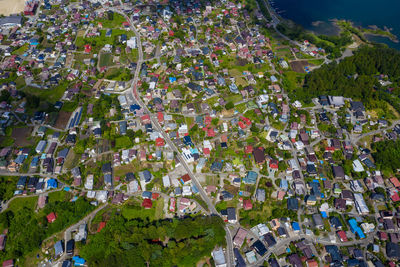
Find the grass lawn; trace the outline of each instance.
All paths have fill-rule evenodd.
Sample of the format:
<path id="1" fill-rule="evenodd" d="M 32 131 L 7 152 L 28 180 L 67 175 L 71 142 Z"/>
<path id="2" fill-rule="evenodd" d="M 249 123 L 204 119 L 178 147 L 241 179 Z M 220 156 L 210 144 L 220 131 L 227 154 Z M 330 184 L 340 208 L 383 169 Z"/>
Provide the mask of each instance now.
<path id="1" fill-rule="evenodd" d="M 132 147 L 133 143 L 132 142 L 128 136 L 122 136 L 115 139 L 116 143 L 115 147 L 118 149 L 127 148 Z"/>
<path id="2" fill-rule="evenodd" d="M 16 85 L 18 89 L 21 88 L 26 85 L 24 76 L 19 76 L 15 81 Z"/>
<path id="3" fill-rule="evenodd" d="M 240 104 L 235 106 L 235 110 L 236 110 L 241 113 L 243 113 L 246 109 L 246 103 L 242 103 Z"/>
<path id="4" fill-rule="evenodd" d="M 117 13 L 114 13 L 113 18 L 113 20 L 109 20 L 106 18 L 100 19 L 95 21 L 102 23 L 103 28 L 117 28 L 122 27 L 122 23 L 126 21 L 126 19 L 121 15 Z"/>
<path id="5" fill-rule="evenodd" d="M 120 166 L 114 168 L 114 175 L 122 178 L 127 174 L 125 173 L 132 172 L 136 172 L 140 170 L 140 166 L 138 162 L 138 161 L 135 160 L 128 164 Z"/>
<path id="6" fill-rule="evenodd" d="M 141 201 L 137 200 L 131 200 L 124 204 L 122 208 L 122 216 L 128 220 L 134 219 L 135 218 L 139 218 L 143 219 L 147 218 L 151 221 L 155 219 L 156 217 L 156 211 L 158 203 L 157 201 L 153 201 L 153 207 L 150 209 L 144 209 L 141 205 Z"/>
<path id="7" fill-rule="evenodd" d="M 15 50 L 10 54 L 14 55 L 21 55 L 26 51 L 28 50 L 29 46 L 29 44 L 27 43 L 25 44 L 19 48 Z"/>
<path id="8" fill-rule="evenodd" d="M 68 87 L 69 86 L 69 82 L 68 81 L 64 81 L 57 86 L 53 88 L 49 89 L 40 89 L 33 87 L 25 87 L 24 90 L 27 93 L 38 96 L 39 97 L 43 100 L 45 100 L 49 102 L 54 103 L 60 99 L 63 95 L 65 91 Z"/>
<path id="9" fill-rule="evenodd" d="M 80 156 L 75 153 L 73 149 L 71 149 L 65 161 L 64 167 L 66 170 L 70 170 L 71 169 L 78 164 L 80 157 Z"/>
<path id="10" fill-rule="evenodd" d="M 106 66 L 107 67 L 112 65 L 113 63 L 113 55 L 110 53 L 101 53 L 100 55 L 100 59 L 99 66 L 102 67 Z"/>
<path id="11" fill-rule="evenodd" d="M 231 95 L 225 98 L 225 101 L 228 102 L 233 102 L 234 104 L 241 101 L 243 99 L 241 95 L 237 94 L 235 95 Z"/>
<path id="12" fill-rule="evenodd" d="M 31 196 L 33 197 L 17 198 L 15 199 L 9 203 L 9 205 L 8 209 L 9 209 L 15 212 L 14 213 L 26 207 L 29 209 L 33 210 L 35 207 L 37 203 L 38 197 L 36 196 Z"/>
<path id="13" fill-rule="evenodd" d="M 153 202 L 153 207 L 155 204 L 155 219 L 158 220 L 163 218 L 164 216 L 164 198 L 160 197 L 158 200 L 154 201 Z"/>
<path id="14" fill-rule="evenodd" d="M 67 192 L 63 190 L 55 192 L 48 193 L 48 203 L 50 203 L 60 201 L 69 201 L 71 198 L 71 193 Z"/>
<path id="15" fill-rule="evenodd" d="M 299 73 L 297 73 L 293 71 L 288 71 L 284 73 L 283 78 L 283 82 L 285 89 L 290 90 L 288 91 L 293 91 L 300 86 L 301 86 L 301 82 L 303 81 L 305 74 Z"/>
<path id="16" fill-rule="evenodd" d="M 243 78 L 243 75 L 241 71 L 237 69 L 233 69 L 229 70 L 230 75 L 235 78 L 237 86 L 242 85 L 242 86 L 246 86 L 248 85 L 247 81 Z"/>

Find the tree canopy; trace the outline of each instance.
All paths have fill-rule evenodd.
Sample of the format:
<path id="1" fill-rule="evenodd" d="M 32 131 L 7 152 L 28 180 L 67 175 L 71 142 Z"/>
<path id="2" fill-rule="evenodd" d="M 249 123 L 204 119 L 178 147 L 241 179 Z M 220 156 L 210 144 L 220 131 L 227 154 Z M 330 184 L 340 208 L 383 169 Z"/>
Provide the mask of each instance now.
<path id="1" fill-rule="evenodd" d="M 133 261 L 138 266 L 146 266 L 146 262 L 151 266 L 195 266 L 198 261 L 203 257 L 209 254 L 216 245 L 225 245 L 225 232 L 223 226 L 223 222 L 220 217 L 214 216 L 198 216 L 194 218 L 189 217 L 184 219 L 178 219 L 148 222 L 137 219 L 128 220 L 121 216 L 116 211 L 107 222 L 107 226 L 100 232 L 89 238 L 88 242 L 79 253 L 87 260 L 91 266 L 126 266 L 131 265 Z"/>

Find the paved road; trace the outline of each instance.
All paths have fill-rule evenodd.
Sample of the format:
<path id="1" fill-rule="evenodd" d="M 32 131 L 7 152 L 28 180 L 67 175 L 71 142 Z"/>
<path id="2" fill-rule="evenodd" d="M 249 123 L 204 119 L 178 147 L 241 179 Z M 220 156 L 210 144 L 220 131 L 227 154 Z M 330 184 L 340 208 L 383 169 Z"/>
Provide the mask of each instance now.
<path id="1" fill-rule="evenodd" d="M 52 265 L 54 266 L 61 265 L 63 261 L 67 258 L 66 249 L 66 244 L 69 239 L 68 236 L 71 232 L 72 231 L 77 228 L 82 224 L 84 223 L 86 224 L 94 218 L 97 213 L 109 205 L 108 204 L 107 202 L 106 204 L 99 207 L 86 216 L 78 222 L 74 224 L 67 228 L 64 232 L 64 252 L 60 258 Z M 56 234 L 52 236 L 54 236 L 58 234 L 57 232 Z"/>
<path id="2" fill-rule="evenodd" d="M 381 134 L 385 131 L 392 129 L 398 124 L 400 123 L 400 120 L 395 120 L 397 121 L 393 121 L 391 126 L 366 133 L 357 136 L 353 135 L 350 135 L 351 142 L 354 144 L 355 144 L 361 139 L 367 136 Z"/>
<path id="3" fill-rule="evenodd" d="M 132 20 L 124 13 L 114 8 L 109 9 L 122 15 L 126 18 L 130 25 L 131 30 L 135 33 L 137 40 L 139 58 L 138 60 L 134 78 L 132 82 L 131 88 L 134 97 L 137 102 L 143 109 L 145 114 L 149 114 L 152 123 L 156 130 L 161 133 L 164 139 L 171 149 L 176 152 L 176 156 L 178 160 L 182 165 L 185 169 L 188 174 L 191 178 L 192 182 L 197 188 L 201 197 L 205 202 L 211 214 L 221 216 L 216 209 L 212 202 L 208 197 L 203 188 L 199 182 L 189 166 L 182 156 L 180 152 L 172 141 L 169 137 L 169 135 L 165 133 L 158 121 L 155 115 L 151 113 L 145 104 L 140 97 L 137 91 L 137 84 L 143 60 L 143 53 L 140 35 L 139 33 L 133 25 Z M 227 248 L 227 262 L 228 266 L 234 266 L 233 246 L 231 233 L 227 227 L 225 227 L 226 234 Z"/>

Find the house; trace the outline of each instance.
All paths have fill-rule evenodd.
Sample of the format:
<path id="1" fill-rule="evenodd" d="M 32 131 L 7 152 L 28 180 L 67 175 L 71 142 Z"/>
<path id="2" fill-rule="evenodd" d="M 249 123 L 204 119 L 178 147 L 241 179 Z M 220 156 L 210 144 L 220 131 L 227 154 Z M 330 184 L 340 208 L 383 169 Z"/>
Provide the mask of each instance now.
<path id="1" fill-rule="evenodd" d="M 257 240 L 257 241 L 253 243 L 252 248 L 261 256 L 263 256 L 267 251 L 267 250 L 264 244 L 259 240 Z"/>
<path id="2" fill-rule="evenodd" d="M 316 228 L 322 229 L 324 227 L 323 220 L 321 215 L 317 213 L 318 214 L 313 214 L 312 217 L 313 222 Z"/>
<path id="3" fill-rule="evenodd" d="M 0 249 L 1 251 L 4 250 L 6 242 L 6 235 L 2 234 L 0 236 Z"/>
<path id="4" fill-rule="evenodd" d="M 53 212 L 52 212 L 46 216 L 48 223 L 53 223 L 56 219 L 56 214 Z"/>
<path id="5" fill-rule="evenodd" d="M 142 207 L 146 208 L 144 209 L 148 209 L 152 208 L 152 200 L 148 198 L 144 199 L 142 203 Z"/>
<path id="6" fill-rule="evenodd" d="M 344 170 L 342 166 L 332 166 L 333 176 L 334 174 L 335 179 L 339 179 L 343 180 L 345 177 L 345 175 Z"/>
<path id="7" fill-rule="evenodd" d="M 236 209 L 232 207 L 228 207 L 226 210 L 227 214 L 227 219 L 229 223 L 236 223 L 237 221 L 236 213 Z"/>
<path id="8" fill-rule="evenodd" d="M 337 234 L 341 242 L 347 242 L 348 240 L 347 236 L 345 231 L 341 230 L 342 231 L 338 231 Z"/>
<path id="9" fill-rule="evenodd" d="M 297 211 L 299 207 L 298 199 L 296 198 L 290 198 L 288 199 L 287 200 L 287 208 L 288 210 L 292 210 Z"/>
<path id="10" fill-rule="evenodd" d="M 246 175 L 243 179 L 243 183 L 248 184 L 256 184 L 257 178 L 258 178 L 258 174 L 256 172 L 252 171 L 248 171 Z"/>
<path id="11" fill-rule="evenodd" d="M 243 206 L 244 210 L 251 210 L 253 207 L 252 203 L 250 199 L 247 199 L 243 200 Z"/>
<path id="12" fill-rule="evenodd" d="M 212 253 L 211 253 L 214 260 L 215 266 L 218 267 L 225 267 L 227 266 L 225 256 L 222 247 L 219 247 L 219 248 L 212 251 Z"/>
<path id="13" fill-rule="evenodd" d="M 247 231 L 245 229 L 241 228 L 239 228 L 233 240 L 233 244 L 237 247 L 240 248 L 242 245 L 244 241 L 247 234 Z"/>
<path id="14" fill-rule="evenodd" d="M 63 240 L 60 240 L 56 242 L 54 246 L 55 254 L 55 256 L 56 258 L 60 256 L 64 253 L 64 244 Z"/>
<path id="15" fill-rule="evenodd" d="M 303 267 L 302 262 L 298 254 L 292 254 L 288 256 L 288 260 L 290 264 L 294 267 Z"/>
<path id="16" fill-rule="evenodd" d="M 260 147 L 256 148 L 254 148 L 253 151 L 253 155 L 255 160 L 257 164 L 261 165 L 265 163 L 265 158 L 264 149 Z"/>
<path id="17" fill-rule="evenodd" d="M 386 245 L 386 255 L 389 259 L 400 260 L 400 248 L 399 244 L 391 242 L 387 242 Z"/>
<path id="18" fill-rule="evenodd" d="M 4 261 L 3 260 L 2 266 L 5 267 L 14 267 L 14 260 L 12 259 Z"/>

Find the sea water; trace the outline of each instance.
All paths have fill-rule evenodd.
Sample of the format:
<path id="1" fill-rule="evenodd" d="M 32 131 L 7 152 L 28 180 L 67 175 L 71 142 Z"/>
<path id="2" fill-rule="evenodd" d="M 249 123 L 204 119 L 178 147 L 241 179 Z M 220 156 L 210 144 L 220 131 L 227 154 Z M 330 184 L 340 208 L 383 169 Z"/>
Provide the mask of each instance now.
<path id="1" fill-rule="evenodd" d="M 332 35 L 338 33 L 338 28 L 333 25 L 332 20 L 339 19 L 343 19 L 351 21 L 357 26 L 361 26 L 366 28 L 371 25 L 375 25 L 382 29 L 387 26 L 400 40 L 400 0 L 383 0 L 379 1 L 373 0 L 286 0 L 269 0 L 271 5 L 277 12 L 282 17 L 292 20 L 307 29 L 313 31 L 318 34 L 323 34 Z M 400 50 L 400 43 L 392 42 L 389 38 L 378 36 L 368 36 L 368 39 L 375 42 L 382 42 L 392 47 Z"/>

